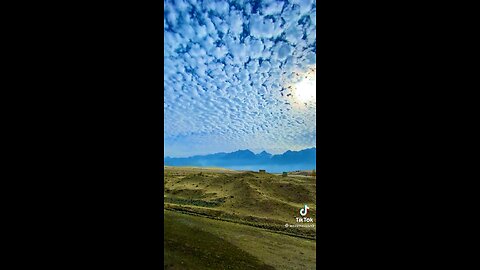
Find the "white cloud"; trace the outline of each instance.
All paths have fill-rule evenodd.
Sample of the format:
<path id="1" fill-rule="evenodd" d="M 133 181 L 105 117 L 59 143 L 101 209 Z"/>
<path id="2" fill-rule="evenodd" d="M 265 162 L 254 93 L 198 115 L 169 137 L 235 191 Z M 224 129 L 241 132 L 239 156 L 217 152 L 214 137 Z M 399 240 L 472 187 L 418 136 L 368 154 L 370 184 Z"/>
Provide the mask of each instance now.
<path id="1" fill-rule="evenodd" d="M 254 15 L 250 12 L 254 5 L 246 0 L 233 7 L 226 1 L 177 0 L 165 2 L 164 75 L 164 91 L 165 106 L 164 131 L 167 155 L 197 154 L 244 149 L 265 149 L 269 151 L 295 150 L 315 146 L 315 103 L 301 104 L 292 97 L 291 90 L 287 86 L 298 81 L 297 75 L 316 65 L 316 55 L 312 47 L 316 43 L 315 2 L 310 0 L 278 1 L 264 1 Z M 245 28 L 248 36 L 243 36 Z M 197 10 L 193 16 L 191 10 Z"/>
<path id="2" fill-rule="evenodd" d="M 272 2 L 264 4 L 263 10 L 262 10 L 264 15 L 273 15 L 281 13 L 282 10 L 284 5 L 284 2 L 282 2 L 272 1 Z"/>

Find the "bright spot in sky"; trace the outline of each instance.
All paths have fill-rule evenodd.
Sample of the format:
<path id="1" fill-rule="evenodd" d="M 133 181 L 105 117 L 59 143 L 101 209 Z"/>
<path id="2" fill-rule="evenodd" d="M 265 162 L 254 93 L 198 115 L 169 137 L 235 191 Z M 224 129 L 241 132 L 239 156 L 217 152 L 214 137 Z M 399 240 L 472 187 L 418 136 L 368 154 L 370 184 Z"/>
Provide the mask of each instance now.
<path id="1" fill-rule="evenodd" d="M 304 102 L 315 101 L 316 97 L 316 80 L 315 76 L 306 76 L 308 77 L 302 79 L 300 82 L 295 85 L 295 89 L 294 93 L 297 100 Z"/>

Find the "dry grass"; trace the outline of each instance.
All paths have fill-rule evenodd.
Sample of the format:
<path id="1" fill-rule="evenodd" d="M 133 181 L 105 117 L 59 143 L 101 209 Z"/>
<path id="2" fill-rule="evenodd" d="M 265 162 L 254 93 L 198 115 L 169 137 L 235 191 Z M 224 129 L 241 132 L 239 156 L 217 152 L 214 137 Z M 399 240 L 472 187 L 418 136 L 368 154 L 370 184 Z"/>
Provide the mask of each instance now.
<path id="1" fill-rule="evenodd" d="M 295 217 L 299 217 L 299 209 L 306 204 L 310 207 L 309 217 L 316 219 L 316 181 L 315 177 L 297 176 L 299 175 L 284 177 L 278 175 L 236 171 L 218 168 L 172 167 L 165 166 L 164 188 L 165 205 L 166 223 L 171 221 L 166 218 L 173 217 L 203 232 L 191 233 L 192 241 L 206 232 L 219 238 L 218 241 L 227 241 L 225 245 L 233 244 L 254 257 L 249 259 L 245 263 L 255 265 L 250 269 L 267 269 L 269 265 L 279 269 L 313 269 L 315 264 L 315 241 L 306 239 L 315 239 L 315 228 L 286 228 L 285 223 L 296 224 Z M 173 254 L 169 263 L 175 261 Z M 186 244 L 195 246 L 194 242 Z M 189 256 L 197 256 L 193 252 Z M 165 231 L 166 237 L 169 232 Z"/>

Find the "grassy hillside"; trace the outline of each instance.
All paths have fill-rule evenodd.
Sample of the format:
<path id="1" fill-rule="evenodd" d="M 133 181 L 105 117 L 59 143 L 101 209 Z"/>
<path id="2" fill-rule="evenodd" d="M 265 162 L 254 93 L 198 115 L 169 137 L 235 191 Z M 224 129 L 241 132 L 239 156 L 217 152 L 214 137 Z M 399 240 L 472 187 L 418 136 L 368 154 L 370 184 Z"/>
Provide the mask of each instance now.
<path id="1" fill-rule="evenodd" d="M 269 269 L 268 265 L 280 269 L 313 269 L 315 250 L 315 227 L 305 228 L 286 227 L 285 224 L 296 224 L 295 217 L 300 217 L 299 211 L 306 203 L 310 208 L 309 217 L 316 219 L 316 179 L 312 177 L 301 177 L 243 172 L 214 168 L 197 168 L 165 167 L 164 187 L 165 207 L 165 216 L 166 256 L 172 269 L 202 269 L 200 268 L 189 268 L 186 264 L 193 262 L 195 266 L 202 265 L 209 269 L 209 264 L 202 264 L 202 260 L 213 264 L 217 255 L 224 259 L 227 257 L 238 262 L 239 269 Z M 282 267 L 266 257 L 270 251 L 276 254 L 288 253 Z M 294 256 L 309 257 L 312 268 L 300 268 L 302 261 Z M 282 249 L 285 245 L 294 243 L 292 254 Z M 179 258 L 187 258 L 192 257 L 182 265 L 177 265 Z M 296 266 L 286 267 L 289 260 L 296 261 Z M 246 231 L 255 244 L 247 243 Z M 214 246 L 219 245 L 226 248 L 216 252 Z M 201 247 L 206 243 L 213 248 Z M 244 235 L 244 238 L 239 238 L 234 235 Z M 239 258 L 229 254 L 239 254 Z M 174 250 L 174 246 L 182 247 Z"/>
<path id="2" fill-rule="evenodd" d="M 165 269 L 243 269 L 275 269 L 261 262 L 255 257 L 213 233 L 199 228 L 204 221 L 191 217 L 169 212 L 165 212 L 165 236 L 164 243 L 165 247 L 164 256 L 165 260 L 164 265 Z"/>

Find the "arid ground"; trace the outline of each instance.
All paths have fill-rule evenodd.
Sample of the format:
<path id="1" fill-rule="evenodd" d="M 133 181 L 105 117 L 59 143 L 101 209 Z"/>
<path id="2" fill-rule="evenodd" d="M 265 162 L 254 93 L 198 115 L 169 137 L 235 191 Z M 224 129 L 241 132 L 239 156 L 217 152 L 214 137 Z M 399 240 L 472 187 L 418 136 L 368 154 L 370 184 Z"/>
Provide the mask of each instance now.
<path id="1" fill-rule="evenodd" d="M 165 166 L 164 185 L 165 262 L 164 269 L 315 269 L 316 229 L 316 178 L 310 176 L 290 175 L 286 177 L 275 174 L 252 172 L 245 172 L 213 168 L 173 167 Z M 298 223 L 296 219 L 301 217 L 298 211 L 306 205 L 310 208 L 306 217 L 312 218 L 314 222 Z M 310 225 L 315 227 L 291 227 L 291 225 Z"/>

